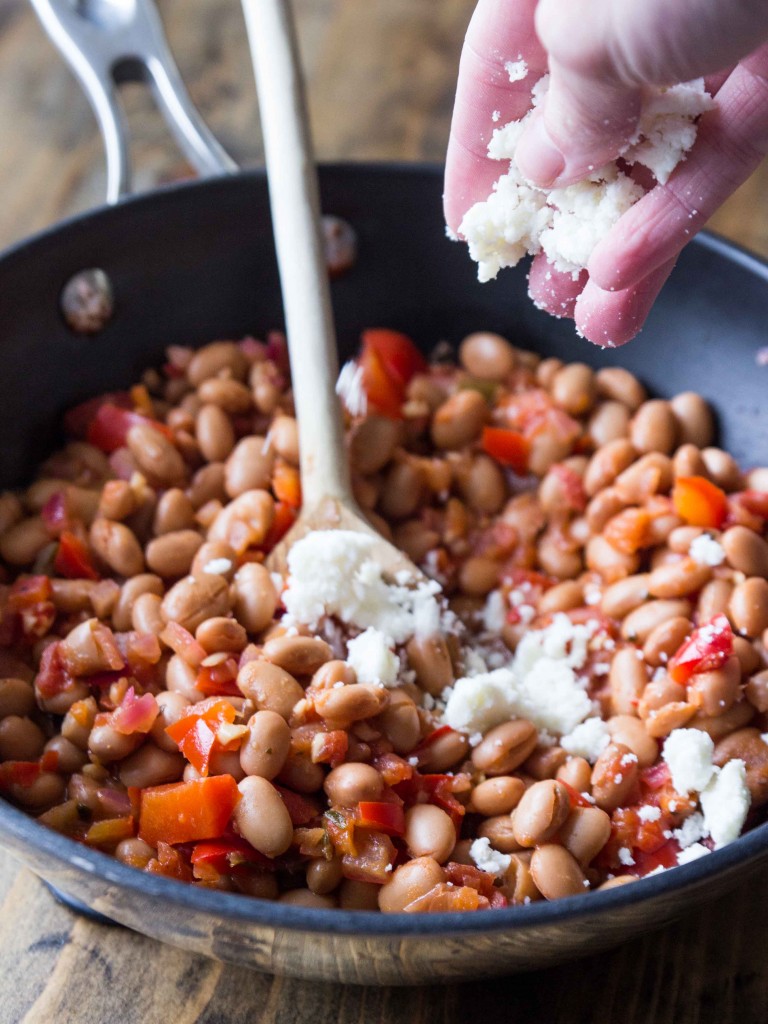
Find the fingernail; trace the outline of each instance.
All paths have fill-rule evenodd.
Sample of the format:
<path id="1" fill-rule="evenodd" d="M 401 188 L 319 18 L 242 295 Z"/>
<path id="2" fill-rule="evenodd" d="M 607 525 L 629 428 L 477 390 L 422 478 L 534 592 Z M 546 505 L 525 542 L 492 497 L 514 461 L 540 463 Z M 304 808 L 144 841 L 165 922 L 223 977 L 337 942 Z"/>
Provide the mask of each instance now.
<path id="1" fill-rule="evenodd" d="M 542 187 L 548 187 L 561 175 L 565 168 L 565 158 L 549 136 L 542 117 L 534 118 L 526 132 L 522 135 L 515 154 L 516 161 L 520 170 L 525 178 Z"/>

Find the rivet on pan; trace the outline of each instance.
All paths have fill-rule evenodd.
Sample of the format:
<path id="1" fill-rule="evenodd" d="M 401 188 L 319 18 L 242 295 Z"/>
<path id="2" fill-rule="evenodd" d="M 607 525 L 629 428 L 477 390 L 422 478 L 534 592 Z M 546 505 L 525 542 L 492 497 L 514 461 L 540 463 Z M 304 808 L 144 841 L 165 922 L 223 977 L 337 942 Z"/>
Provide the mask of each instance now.
<path id="1" fill-rule="evenodd" d="M 346 220 L 332 215 L 323 215 L 322 220 L 322 229 L 325 258 L 330 277 L 337 278 L 350 270 L 356 261 L 357 255 L 357 235 L 353 227 Z"/>
<path id="2" fill-rule="evenodd" d="M 102 330 L 112 317 L 114 306 L 112 285 L 106 273 L 98 268 L 89 268 L 74 275 L 67 281 L 61 293 L 60 306 L 64 318 L 71 331 L 82 334 L 95 334 Z"/>

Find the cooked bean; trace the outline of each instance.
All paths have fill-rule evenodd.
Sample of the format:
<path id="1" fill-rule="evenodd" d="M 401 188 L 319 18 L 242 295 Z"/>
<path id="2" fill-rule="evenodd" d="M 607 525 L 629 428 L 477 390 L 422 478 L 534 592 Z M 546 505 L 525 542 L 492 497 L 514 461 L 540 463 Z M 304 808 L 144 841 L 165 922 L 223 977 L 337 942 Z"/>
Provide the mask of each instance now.
<path id="1" fill-rule="evenodd" d="M 600 755 L 594 766 L 592 774 L 592 794 L 598 807 L 606 811 L 612 811 L 626 802 L 637 785 L 638 775 L 638 757 L 627 745 L 612 741 Z"/>
<path id="2" fill-rule="evenodd" d="M 308 754 L 297 752 L 289 754 L 276 780 L 282 785 L 294 791 L 305 794 L 314 794 L 322 788 L 325 776 L 322 765 L 313 762 Z"/>
<path id="3" fill-rule="evenodd" d="M 630 714 L 617 714 L 608 719 L 606 723 L 612 740 L 628 748 L 637 758 L 640 769 L 648 767 L 655 763 L 659 752 L 658 744 L 648 733 L 644 722 L 634 715 Z"/>
<path id="4" fill-rule="evenodd" d="M 650 574 L 648 580 L 648 590 L 652 596 L 660 598 L 678 598 L 695 592 L 701 589 L 712 577 L 712 568 L 707 565 L 702 565 L 687 555 L 679 561 L 654 569 Z"/>
<path id="5" fill-rule="evenodd" d="M 263 656 L 269 661 L 277 665 L 294 676 L 305 676 L 314 674 L 323 664 L 332 659 L 331 647 L 323 640 L 318 637 L 292 636 L 273 637 L 264 645 Z"/>
<path id="6" fill-rule="evenodd" d="M 165 691 L 157 695 L 156 700 L 159 710 L 150 730 L 149 735 L 157 746 L 168 752 L 175 753 L 178 749 L 177 743 L 167 734 L 166 729 L 186 715 L 190 706 L 190 702 L 182 693 Z"/>
<path id="7" fill-rule="evenodd" d="M 587 890 L 586 879 L 577 861 L 565 847 L 554 844 L 546 844 L 534 850 L 530 867 L 532 878 L 537 888 L 547 900 L 552 900 L 583 893 Z"/>
<path id="8" fill-rule="evenodd" d="M 593 406 L 596 398 L 596 385 L 594 371 L 584 363 L 569 363 L 564 366 L 554 375 L 551 386 L 552 396 L 556 404 L 572 415 L 580 416 L 589 412 Z"/>
<path id="9" fill-rule="evenodd" d="M 615 714 L 628 715 L 636 715 L 638 702 L 648 681 L 648 673 L 639 650 L 633 646 L 619 649 L 613 656 L 609 672 L 609 680 L 611 707 Z"/>
<path id="10" fill-rule="evenodd" d="M 234 614 L 250 633 L 257 633 L 264 629 L 271 620 L 277 606 L 278 598 L 271 576 L 264 566 L 257 563 L 246 563 L 235 573 L 234 586 Z"/>
<path id="11" fill-rule="evenodd" d="M 743 476 L 735 459 L 729 454 L 716 447 L 708 447 L 701 450 L 701 455 L 707 470 L 706 475 L 717 485 L 728 492 L 739 490 L 743 485 Z"/>
<path id="12" fill-rule="evenodd" d="M 115 850 L 116 859 L 128 865 L 141 870 L 145 869 L 149 863 L 155 856 L 156 851 L 143 840 L 136 838 L 131 838 L 120 841 Z"/>
<path id="13" fill-rule="evenodd" d="M 41 729 L 29 718 L 16 715 L 9 715 L 0 720 L 0 760 L 35 761 L 42 754 L 45 743 L 45 737 Z"/>
<path id="14" fill-rule="evenodd" d="M 194 637 L 208 653 L 226 652 L 239 653 L 247 646 L 248 640 L 246 630 L 235 619 L 219 616 L 205 621 L 198 626 Z"/>
<path id="15" fill-rule="evenodd" d="M 519 853 L 512 853 L 510 863 L 504 876 L 504 883 L 502 890 L 513 905 L 526 905 L 533 901 L 541 899 L 541 894 L 534 883 L 530 868 L 531 858 L 531 851 L 523 851 Z"/>
<path id="16" fill-rule="evenodd" d="M 35 708 L 34 690 L 30 684 L 22 679 L 12 677 L 0 678 L 0 719 L 10 716 L 28 716 Z"/>
<path id="17" fill-rule="evenodd" d="M 532 752 L 538 741 L 538 734 L 534 725 L 526 719 L 517 719 L 502 724 L 490 730 L 472 752 L 472 761 L 477 769 L 491 775 L 506 775 L 523 763 Z"/>
<path id="18" fill-rule="evenodd" d="M 735 587 L 731 596 L 728 609 L 728 613 L 735 629 L 745 636 L 756 638 L 768 627 L 768 581 L 761 576 L 755 576 L 747 579 Z"/>
<path id="19" fill-rule="evenodd" d="M 710 409 L 706 401 L 698 394 L 694 392 L 683 392 L 675 396 L 669 403 L 673 414 L 677 422 L 679 440 L 681 444 L 692 444 L 699 448 L 703 448 L 711 443 L 714 433 L 714 420 Z"/>
<path id="20" fill-rule="evenodd" d="M 668 456 L 660 452 L 653 451 L 644 455 L 618 475 L 614 485 L 619 496 L 626 504 L 633 505 L 640 504 L 652 495 L 669 492 L 673 479 L 672 463 Z"/>
<path id="21" fill-rule="evenodd" d="M 533 779 L 538 781 L 555 778 L 557 772 L 564 764 L 568 756 L 566 751 L 557 744 L 542 746 L 537 746 L 521 767 L 521 772 Z"/>
<path id="22" fill-rule="evenodd" d="M 370 475 L 381 471 L 391 460 L 401 436 L 401 426 L 397 421 L 373 415 L 368 417 L 352 429 L 349 439 L 351 465 L 360 473 Z"/>
<path id="23" fill-rule="evenodd" d="M 478 378 L 499 382 L 504 381 L 515 368 L 515 351 L 511 344 L 502 336 L 489 332 L 475 332 L 465 337 L 459 348 L 459 360 L 471 375 Z"/>
<path id="24" fill-rule="evenodd" d="M 290 751 L 291 743 L 291 732 L 284 718 L 272 710 L 259 710 L 248 720 L 248 735 L 243 742 L 239 753 L 240 763 L 244 772 L 248 775 L 257 775 L 270 780 L 279 774 L 283 767 Z"/>
<path id="25" fill-rule="evenodd" d="M 749 789 L 753 808 L 761 807 L 768 802 L 768 745 L 762 740 L 759 730 L 748 728 L 737 730 L 716 743 L 712 761 L 721 768 L 728 760 L 737 759 L 743 760 L 746 768 L 746 782 Z"/>
<path id="26" fill-rule="evenodd" d="M 596 372 L 596 385 L 599 394 L 611 399 L 621 402 L 634 412 L 645 400 L 646 396 L 644 389 L 635 376 L 628 371 L 620 367 L 605 367 Z"/>
<path id="27" fill-rule="evenodd" d="M 488 417 L 488 406 L 482 395 L 473 389 L 464 389 L 456 392 L 437 409 L 432 420 L 431 434 L 433 442 L 438 448 L 453 450 L 459 449 L 469 444 L 477 438 Z"/>
<path id="28" fill-rule="evenodd" d="M 740 695 L 741 667 L 738 657 L 732 654 L 723 665 L 716 669 L 697 673 L 691 678 L 688 688 L 688 700 L 697 706 L 705 715 L 714 717 L 722 714 L 735 704 Z"/>
<path id="29" fill-rule="evenodd" d="M 332 909 L 337 905 L 333 896 L 327 895 L 319 895 L 312 892 L 308 889 L 291 889 L 279 895 L 277 899 L 279 903 L 302 907 L 320 909 Z"/>
<path id="30" fill-rule="evenodd" d="M 289 848 L 293 837 L 293 827 L 289 813 L 279 793 L 271 783 L 260 776 L 252 775 L 239 782 L 238 787 L 241 797 L 235 808 L 233 816 L 239 832 L 253 847 L 266 856 L 272 858 L 279 856 Z"/>
<path id="31" fill-rule="evenodd" d="M 748 676 L 757 671 L 763 664 L 761 653 L 756 644 L 741 636 L 735 635 L 733 638 L 733 652 L 739 660 L 742 676 Z"/>
<path id="32" fill-rule="evenodd" d="M 226 460 L 234 448 L 235 440 L 235 434 L 230 417 L 220 406 L 212 404 L 204 404 L 197 414 L 195 424 L 196 438 L 201 451 L 208 462 L 220 462 Z"/>
<path id="33" fill-rule="evenodd" d="M 152 540 L 146 548 L 146 556 L 148 567 L 165 579 L 181 576 L 189 572 L 195 555 L 203 542 L 202 536 L 194 530 L 180 530 L 165 534 Z"/>
<path id="34" fill-rule="evenodd" d="M 697 607 L 698 620 L 703 622 L 709 620 L 718 614 L 725 614 L 728 610 L 730 601 L 734 586 L 730 580 L 716 578 L 706 584 L 699 595 Z"/>
<path id="35" fill-rule="evenodd" d="M 178 655 L 174 654 L 169 660 L 166 669 L 166 686 L 169 691 L 181 695 L 190 702 L 195 703 L 203 699 L 205 695 L 197 688 L 197 669 L 187 663 Z"/>
<path id="36" fill-rule="evenodd" d="M 186 478 L 187 472 L 186 465 L 180 451 L 160 431 L 144 422 L 130 427 L 126 436 L 127 445 L 138 467 L 151 479 L 163 484 L 178 484 Z"/>
<path id="37" fill-rule="evenodd" d="M 271 480 L 275 453 L 273 448 L 262 436 L 247 436 L 236 443 L 225 464 L 225 489 L 230 498 L 235 498 L 249 490 L 264 490 L 268 488 Z"/>
<path id="38" fill-rule="evenodd" d="M 217 341 L 208 344 L 199 349 L 193 356 L 187 367 L 187 377 L 192 387 L 198 387 L 208 378 L 219 376 L 223 371 L 238 380 L 243 380 L 248 370 L 248 362 L 243 353 L 235 342 L 227 341 Z"/>
<path id="39" fill-rule="evenodd" d="M 454 674 L 448 646 L 444 637 L 440 635 L 429 637 L 412 637 L 406 645 L 406 651 L 411 669 L 416 672 L 417 680 L 422 688 L 434 696 L 439 696 L 445 688 L 453 684 Z"/>
<path id="40" fill-rule="evenodd" d="M 268 438 L 270 444 L 278 455 L 293 466 L 299 466 L 299 437 L 297 421 L 293 416 L 277 416 L 271 423 Z"/>
<path id="41" fill-rule="evenodd" d="M 238 550 L 243 550 L 243 540 L 246 546 L 257 545 L 264 541 L 274 516 L 274 500 L 268 492 L 259 490 L 251 490 L 243 493 L 233 500 L 217 514 L 208 531 L 207 540 L 229 543 Z"/>
<path id="42" fill-rule="evenodd" d="M 555 835 L 568 816 L 571 810 L 570 795 L 565 785 L 559 781 L 549 779 L 535 783 L 526 790 L 516 808 L 513 818 L 513 832 L 516 840 L 522 847 L 532 847 L 545 842 Z"/>
<path id="43" fill-rule="evenodd" d="M 512 776 L 498 776 L 494 778 L 489 778 L 480 783 L 472 789 L 471 805 L 473 810 L 486 816 L 493 816 L 507 814 L 517 806 L 525 791 L 525 785 L 520 778 Z"/>
<path id="44" fill-rule="evenodd" d="M 378 903 L 380 886 L 374 883 L 351 879 L 343 879 L 338 890 L 338 905 L 342 910 L 363 911 L 375 911 L 379 909 Z"/>
<path id="45" fill-rule="evenodd" d="M 570 756 L 558 770 L 556 774 L 556 779 L 566 783 L 580 793 L 589 792 L 591 785 L 591 767 L 588 761 L 582 757 L 576 756 Z"/>
<path id="46" fill-rule="evenodd" d="M 758 711 L 763 712 L 768 711 L 768 669 L 764 669 L 754 674 L 751 678 L 747 680 L 745 687 L 745 695 L 747 699 Z"/>
<path id="47" fill-rule="evenodd" d="M 205 573 L 198 576 L 187 576 L 174 585 L 164 596 L 162 604 L 162 614 L 167 622 L 175 622 L 192 632 L 206 619 L 227 614 L 229 610 L 229 590 L 226 580 L 221 576 Z"/>
<path id="48" fill-rule="evenodd" d="M 62 735 L 83 750 L 87 749 L 89 735 L 98 710 L 94 698 L 89 696 L 88 698 L 68 709 L 62 721 L 61 728 Z"/>
<path id="49" fill-rule="evenodd" d="M 216 462 L 201 467 L 194 475 L 187 490 L 187 494 L 195 509 L 199 509 L 211 501 L 216 500 L 225 501 L 227 496 L 225 489 L 225 467 L 223 463 Z"/>
<path id="50" fill-rule="evenodd" d="M 716 743 L 733 732 L 749 724 L 754 719 L 754 708 L 748 701 L 742 700 L 737 702 L 730 708 L 722 714 L 714 717 L 698 712 L 687 721 L 686 727 L 699 729 L 707 733 Z"/>
<path id="51" fill-rule="evenodd" d="M 643 657 L 648 664 L 657 667 L 666 664 L 671 656 L 677 651 L 685 639 L 689 636 L 693 629 L 693 625 L 689 618 L 678 616 L 667 620 L 655 628 L 648 636 L 643 647 Z"/>
<path id="52" fill-rule="evenodd" d="M 686 695 L 685 687 L 671 679 L 668 675 L 663 674 L 655 677 L 646 687 L 639 703 L 637 711 L 640 718 L 646 719 L 651 712 L 655 711 L 671 702 L 678 702 L 684 700 Z"/>
<path id="53" fill-rule="evenodd" d="M 65 781 L 60 775 L 50 772 L 42 771 L 29 786 L 14 785 L 11 788 L 11 794 L 18 803 L 32 811 L 41 811 L 62 801 L 65 791 Z"/>
<path id="54" fill-rule="evenodd" d="M 754 531 L 743 526 L 734 526 L 724 532 L 721 538 L 721 543 L 730 566 L 750 577 L 768 577 L 768 543 Z"/>
<path id="55" fill-rule="evenodd" d="M 618 440 L 627 440 L 629 432 L 630 413 L 626 406 L 617 401 L 607 400 L 600 403 L 592 414 L 587 426 L 588 433 L 595 445 L 599 447 L 605 446 Z"/>
<path id="56" fill-rule="evenodd" d="M 121 761 L 118 772 L 120 780 L 126 787 L 142 788 L 180 781 L 184 769 L 185 759 L 180 753 L 173 753 L 151 743 L 146 743 L 138 750 Z"/>
<path id="57" fill-rule="evenodd" d="M 29 565 L 44 547 L 49 544 L 51 540 L 50 535 L 44 522 L 40 516 L 33 516 L 19 521 L 10 527 L 0 538 L 0 555 L 10 566 L 20 566 Z"/>
<path id="58" fill-rule="evenodd" d="M 334 891 L 342 881 L 343 876 L 342 863 L 340 857 L 335 857 L 329 861 L 322 858 L 314 860 L 307 866 L 306 873 L 307 886 L 309 890 L 318 895 L 325 895 Z M 376 901 L 374 909 L 378 906 Z"/>
<path id="59" fill-rule="evenodd" d="M 381 795 L 384 788 L 384 779 L 373 766 L 362 763 L 344 763 L 331 770 L 326 777 L 323 788 L 331 804 L 335 806 L 353 807 L 360 801 L 376 801 Z"/>
<path id="60" fill-rule="evenodd" d="M 332 728 L 346 728 L 353 723 L 379 714 L 387 705 L 389 698 L 388 692 L 384 688 L 365 684 L 354 684 L 323 691 L 315 700 L 315 707 L 318 712 Z"/>
<path id="61" fill-rule="evenodd" d="M 155 511 L 153 525 L 153 532 L 158 536 L 192 528 L 195 524 L 195 509 L 186 493 L 178 488 L 171 488 L 160 497 Z"/>
<path id="62" fill-rule="evenodd" d="M 131 754 L 144 739 L 143 735 L 135 733 L 128 735 L 119 732 L 107 722 L 101 722 L 97 720 L 90 733 L 88 743 L 89 754 L 96 762 L 104 764 L 120 760 Z"/>
<path id="63" fill-rule="evenodd" d="M 478 454 L 472 460 L 468 472 L 459 479 L 460 492 L 468 507 L 476 512 L 489 515 L 495 515 L 500 511 L 507 497 L 507 488 L 504 475 L 496 462 L 485 454 Z"/>
<path id="64" fill-rule="evenodd" d="M 604 536 L 598 535 L 590 538 L 586 547 L 586 564 L 589 569 L 600 574 L 606 582 L 612 583 L 637 573 L 640 565 L 640 558 L 638 554 L 619 551 Z"/>
<path id="65" fill-rule="evenodd" d="M 205 541 L 195 554 L 190 570 L 191 575 L 197 576 L 203 574 L 209 574 L 220 575 L 230 581 L 233 579 L 237 565 L 237 556 L 233 548 L 224 542 L 216 541 Z"/>
<path id="66" fill-rule="evenodd" d="M 502 853 L 511 853 L 523 849 L 515 837 L 514 828 L 514 811 L 513 814 L 504 814 L 485 818 L 478 827 L 477 832 L 478 837 L 487 838 L 493 848 Z"/>
<path id="67" fill-rule="evenodd" d="M 246 662 L 238 673 L 237 684 L 243 695 L 251 699 L 259 710 L 264 709 L 274 711 L 288 721 L 294 707 L 304 696 L 304 691 L 294 677 L 280 667 L 262 659 Z"/>
<path id="68" fill-rule="evenodd" d="M 708 475 L 706 467 L 699 448 L 692 444 L 682 444 L 675 452 L 673 458 L 673 472 L 675 477 L 701 476 L 706 478 Z"/>
<path id="69" fill-rule="evenodd" d="M 621 631 L 624 638 L 640 644 L 644 644 L 653 630 L 666 621 L 675 617 L 681 617 L 690 618 L 691 610 L 690 602 L 683 600 L 651 600 L 640 606 L 626 616 L 622 624 Z"/>
<path id="70" fill-rule="evenodd" d="M 380 722 L 384 734 L 391 743 L 396 753 L 403 755 L 411 752 L 417 745 L 421 737 L 421 721 L 416 705 L 412 699 L 402 691 L 391 690 L 389 704 L 380 715 Z"/>
<path id="71" fill-rule="evenodd" d="M 586 868 L 603 847 L 611 835 L 611 818 L 605 811 L 596 807 L 583 807 L 577 806 L 572 809 L 568 817 L 561 827 L 558 839 L 578 862 L 582 868 Z"/>
<path id="72" fill-rule="evenodd" d="M 396 868 L 388 882 L 380 887 L 378 901 L 380 910 L 385 913 L 397 913 L 406 910 L 409 904 L 425 894 L 445 880 L 445 872 L 432 856 L 424 856 L 412 860 Z"/>
<path id="73" fill-rule="evenodd" d="M 253 401 L 250 389 L 240 381 L 226 378 L 210 378 L 202 382 L 198 390 L 198 396 L 203 404 L 211 404 L 219 406 L 227 413 L 233 415 L 244 414 L 251 409 Z"/>
<path id="74" fill-rule="evenodd" d="M 90 528 L 90 542 L 94 550 L 106 565 L 118 575 L 129 577 L 142 573 L 144 568 L 144 559 L 141 547 L 134 533 L 124 524 L 97 517 Z"/>
<path id="75" fill-rule="evenodd" d="M 622 619 L 645 602 L 648 597 L 648 573 L 642 573 L 629 576 L 615 582 L 606 588 L 603 592 L 600 607 L 605 614 L 618 619 Z"/>
<path id="76" fill-rule="evenodd" d="M 452 768 L 465 760 L 469 751 L 469 742 L 466 736 L 462 733 L 453 730 L 436 738 L 419 754 L 420 767 L 432 772 L 442 772 Z"/>
<path id="77" fill-rule="evenodd" d="M 625 438 L 620 438 L 600 447 L 591 458 L 584 475 L 584 487 L 588 496 L 593 497 L 604 488 L 610 486 L 617 477 L 621 473 L 636 459 L 637 453 L 631 442 Z"/>
<path id="78" fill-rule="evenodd" d="M 459 585 L 464 593 L 474 596 L 485 596 L 495 587 L 498 581 L 501 568 L 500 563 L 494 559 L 479 555 L 468 557 L 461 565 L 459 571 Z"/>
<path id="79" fill-rule="evenodd" d="M 131 627 L 138 632 L 159 635 L 164 629 L 166 624 L 162 615 L 162 597 L 152 593 L 142 593 L 135 599 L 131 612 Z"/>
<path id="80" fill-rule="evenodd" d="M 441 864 L 448 860 L 456 841 L 456 831 L 451 818 L 446 811 L 432 803 L 415 804 L 405 812 L 405 825 L 404 840 L 410 854 L 413 858 L 429 856 Z"/>

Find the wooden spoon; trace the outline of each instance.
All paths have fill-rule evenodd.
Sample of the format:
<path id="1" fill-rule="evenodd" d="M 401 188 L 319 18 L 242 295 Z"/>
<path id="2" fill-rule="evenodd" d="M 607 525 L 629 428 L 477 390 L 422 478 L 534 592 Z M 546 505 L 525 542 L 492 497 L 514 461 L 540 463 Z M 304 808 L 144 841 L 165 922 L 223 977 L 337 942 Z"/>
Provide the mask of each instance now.
<path id="1" fill-rule="evenodd" d="M 375 542 L 370 555 L 387 576 L 406 570 L 418 581 L 424 577 L 414 564 L 370 526 L 353 497 L 340 408 L 335 389 L 339 369 L 327 269 L 322 244 L 318 182 L 311 143 L 296 36 L 289 0 L 243 0 L 258 94 L 274 232 L 286 323 L 293 389 L 299 432 L 300 466 L 303 503 L 299 518 L 282 542 L 268 556 L 269 569 L 286 574 L 289 548 L 311 530 L 344 530 L 367 534 Z"/>

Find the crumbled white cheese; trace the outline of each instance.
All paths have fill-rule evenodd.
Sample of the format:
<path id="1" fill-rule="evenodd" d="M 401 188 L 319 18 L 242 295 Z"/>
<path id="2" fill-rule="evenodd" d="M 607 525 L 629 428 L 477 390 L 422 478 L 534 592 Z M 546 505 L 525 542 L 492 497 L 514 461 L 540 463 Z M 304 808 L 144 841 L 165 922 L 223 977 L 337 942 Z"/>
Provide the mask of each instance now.
<path id="1" fill-rule="evenodd" d="M 644 191 L 614 163 L 593 170 L 588 178 L 564 188 L 544 189 L 535 187 L 523 178 L 515 161 L 515 149 L 530 113 L 524 118 L 496 129 L 488 146 L 489 158 L 510 162 L 507 173 L 499 177 L 486 201 L 476 203 L 465 215 L 459 230 L 468 243 L 471 257 L 478 262 L 479 281 L 494 279 L 501 268 L 515 265 L 523 256 L 543 251 L 558 270 L 575 274 L 587 265 L 592 251 L 623 213 L 642 197 Z M 646 100 L 637 136 L 623 154 L 626 161 L 641 163 L 652 170 L 662 184 L 696 140 L 695 117 L 714 105 L 700 80 L 651 93 Z M 547 75 L 531 91 L 535 108 L 547 88 Z"/>
<path id="2" fill-rule="evenodd" d="M 746 782 L 746 772 L 745 763 L 738 758 L 728 762 L 720 769 L 715 768 L 713 777 L 705 789 L 700 793 L 700 802 L 703 813 L 705 827 L 718 848 L 732 841 L 740 835 L 750 807 L 750 792 Z"/>
<path id="3" fill-rule="evenodd" d="M 507 608 L 503 593 L 497 589 L 489 593 L 484 606 L 482 615 L 483 627 L 486 632 L 493 633 L 499 633 L 507 622 Z"/>
<path id="4" fill-rule="evenodd" d="M 470 847 L 470 855 L 479 869 L 495 876 L 502 876 L 509 867 L 511 862 L 511 855 L 506 855 L 492 848 L 488 838 L 483 837 L 475 840 Z"/>
<path id="5" fill-rule="evenodd" d="M 335 389 L 350 414 L 354 416 L 364 416 L 367 411 L 367 395 L 363 383 L 363 367 L 353 361 L 349 361 L 341 368 Z"/>
<path id="6" fill-rule="evenodd" d="M 545 629 L 528 632 L 520 642 L 511 665 L 457 680 L 447 698 L 444 720 L 455 729 L 468 732 L 486 731 L 496 725 L 516 717 L 523 717 L 533 722 L 538 729 L 557 735 L 569 734 L 592 713 L 593 705 L 586 691 L 586 680 L 578 676 L 576 671 L 585 665 L 593 625 L 575 624 L 563 613 L 554 616 L 551 624 Z"/>
<path id="7" fill-rule="evenodd" d="M 673 836 L 677 841 L 682 849 L 686 848 L 697 842 L 701 839 L 707 837 L 709 833 L 704 820 L 704 816 L 698 812 L 695 813 L 686 818 L 681 827 L 673 831 Z"/>
<path id="8" fill-rule="evenodd" d="M 575 727 L 572 731 L 561 738 L 560 744 L 570 755 L 583 757 L 593 765 L 596 761 L 610 741 L 610 735 L 607 725 L 601 718 L 591 717 Z"/>
<path id="9" fill-rule="evenodd" d="M 203 567 L 202 571 L 206 574 L 215 574 L 222 575 L 227 573 L 233 568 L 233 564 L 231 560 L 224 557 L 210 559 Z"/>
<path id="10" fill-rule="evenodd" d="M 689 549 L 689 555 L 697 564 L 715 567 L 725 562 L 726 555 L 724 550 L 720 543 L 707 533 L 702 533 L 691 542 Z"/>
<path id="11" fill-rule="evenodd" d="M 521 58 L 516 61 L 507 61 L 504 66 L 511 83 L 521 81 L 527 77 L 529 70 L 528 66 L 525 60 Z"/>
<path id="12" fill-rule="evenodd" d="M 618 851 L 618 858 L 621 864 L 625 866 L 631 866 L 635 864 L 635 860 L 629 848 L 625 847 L 621 847 Z"/>
<path id="13" fill-rule="evenodd" d="M 292 546 L 288 556 L 289 577 L 283 599 L 287 614 L 284 624 L 301 623 L 316 629 L 324 616 L 333 614 L 344 623 L 363 629 L 374 626 L 398 644 L 414 636 L 429 636 L 440 630 L 441 622 L 450 630 L 450 613 L 442 612 L 436 598 L 442 591 L 435 581 L 423 581 L 414 586 L 385 582 L 379 566 L 370 558 L 376 541 L 365 534 L 340 530 L 312 531 Z"/>
<path id="14" fill-rule="evenodd" d="M 677 858 L 677 865 L 684 865 L 700 858 L 710 853 L 709 849 L 700 843 L 697 842 L 679 852 Z"/>
<path id="15" fill-rule="evenodd" d="M 380 684 L 390 688 L 397 684 L 400 666 L 400 660 L 393 650 L 394 642 L 380 630 L 370 627 L 349 642 L 347 652 L 347 662 L 355 670 L 359 683 Z"/>
<path id="16" fill-rule="evenodd" d="M 664 743 L 663 756 L 670 770 L 673 787 L 677 793 L 684 794 L 703 791 L 713 774 L 712 757 L 714 746 L 711 737 L 703 731 L 694 729 L 676 729 L 671 732 Z"/>
<path id="17" fill-rule="evenodd" d="M 658 806 L 648 805 L 643 805 L 638 810 L 638 818 L 644 822 L 651 822 L 659 820 L 661 816 L 661 811 Z"/>

